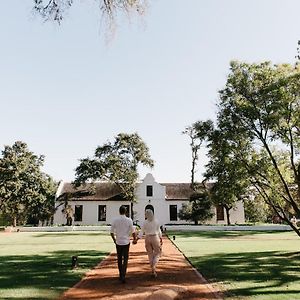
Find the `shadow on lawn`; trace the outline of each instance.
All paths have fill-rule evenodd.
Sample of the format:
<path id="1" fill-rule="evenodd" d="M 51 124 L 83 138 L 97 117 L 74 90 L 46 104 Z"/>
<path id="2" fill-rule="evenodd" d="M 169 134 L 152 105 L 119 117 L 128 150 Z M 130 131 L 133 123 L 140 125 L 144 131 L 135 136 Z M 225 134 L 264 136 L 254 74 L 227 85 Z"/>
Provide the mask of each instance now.
<path id="1" fill-rule="evenodd" d="M 97 237 L 102 236 L 109 236 L 109 232 L 102 231 L 92 232 L 83 232 L 78 231 L 76 232 L 50 232 L 35 234 L 34 237 L 55 237 L 69 236 L 93 236 Z"/>
<path id="2" fill-rule="evenodd" d="M 171 240 L 172 236 L 188 238 L 188 237 L 211 238 L 228 238 L 233 239 L 231 238 L 247 237 L 263 235 L 270 233 L 274 235 L 281 235 L 286 231 L 171 231 L 167 232 L 167 234 Z"/>
<path id="3" fill-rule="evenodd" d="M 36 255 L 0 256 L 0 289 L 36 288 L 39 289 L 49 289 L 61 291 L 73 286 L 76 282 L 80 280 L 84 273 L 98 264 L 102 259 L 106 257 L 108 253 L 93 250 L 91 251 L 60 251 L 52 252 L 51 255 Z M 71 257 L 74 255 L 78 256 L 78 267 L 72 271 L 71 264 Z"/>
<path id="4" fill-rule="evenodd" d="M 275 294 L 280 298 L 280 294 L 285 295 L 289 295 L 289 297 L 283 299 L 300 299 L 299 289 L 300 285 L 300 276 L 299 272 L 300 262 L 300 252 L 286 252 L 286 253 L 274 251 L 268 252 L 254 252 L 234 253 L 230 254 L 226 253 L 222 253 L 205 256 L 191 258 L 191 263 L 209 280 L 213 282 L 233 283 L 236 287 L 230 286 L 226 286 L 229 296 L 242 296 L 269 295 Z M 292 284 L 291 288 L 288 287 Z"/>

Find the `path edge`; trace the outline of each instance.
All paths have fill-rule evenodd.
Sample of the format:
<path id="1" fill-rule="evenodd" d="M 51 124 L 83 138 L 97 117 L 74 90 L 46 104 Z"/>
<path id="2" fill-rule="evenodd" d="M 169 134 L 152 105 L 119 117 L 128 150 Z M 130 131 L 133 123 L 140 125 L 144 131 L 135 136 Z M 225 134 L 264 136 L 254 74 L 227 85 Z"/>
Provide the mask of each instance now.
<path id="1" fill-rule="evenodd" d="M 58 300 L 61 299 L 62 299 L 66 296 L 65 295 L 69 290 L 76 289 L 83 280 L 93 274 L 90 274 L 96 269 L 101 268 L 102 264 L 104 264 L 104 261 L 114 254 L 115 250 L 113 250 L 109 253 L 96 265 L 83 274 L 80 280 L 72 286 L 66 290 L 59 296 Z"/>
<path id="2" fill-rule="evenodd" d="M 200 279 L 207 287 L 214 296 L 217 299 L 222 300 L 224 299 L 224 295 L 221 291 L 217 291 L 212 285 L 197 269 L 192 263 L 190 260 L 181 250 L 173 241 L 169 236 L 169 235 L 166 234 L 166 236 L 169 240 L 174 246 L 181 254 L 182 255 L 193 270 Z"/>

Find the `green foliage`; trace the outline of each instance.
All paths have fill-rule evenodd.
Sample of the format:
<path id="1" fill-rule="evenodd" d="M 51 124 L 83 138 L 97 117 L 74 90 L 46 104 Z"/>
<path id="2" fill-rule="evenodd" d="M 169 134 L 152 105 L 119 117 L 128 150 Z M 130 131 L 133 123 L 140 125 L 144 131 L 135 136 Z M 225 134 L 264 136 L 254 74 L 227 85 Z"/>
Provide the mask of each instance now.
<path id="1" fill-rule="evenodd" d="M 198 121 L 189 126 L 188 125 L 182 133 L 188 135 L 190 139 L 190 143 L 192 154 L 192 158 L 191 179 L 191 188 L 195 191 L 197 188 L 197 184 L 195 181 L 196 166 L 199 158 L 198 153 L 202 145 L 207 139 L 210 133 L 213 129 L 213 123 L 210 119 L 206 121 Z"/>
<path id="2" fill-rule="evenodd" d="M 19 224 L 25 223 L 28 218 L 33 218 L 35 222 L 48 220 L 53 213 L 56 185 L 49 176 L 41 172 L 40 168 L 42 167 L 44 160 L 44 156 L 37 156 L 30 151 L 25 143 L 18 141 L 12 146 L 6 146 L 2 152 L 2 158 L 0 158 L 0 205 L 1 211 L 6 217 L 10 217 L 11 223 L 15 226 Z"/>
<path id="3" fill-rule="evenodd" d="M 97 147 L 93 158 L 87 158 L 80 160 L 80 164 L 76 169 L 76 177 L 74 183 L 77 187 L 78 186 L 90 180 L 104 180 L 112 182 L 116 184 L 120 187 L 124 198 L 132 202 L 135 201 L 135 188 L 138 177 L 137 165 L 143 165 L 149 167 L 153 167 L 154 163 L 150 156 L 148 147 L 147 146 L 137 133 L 132 134 L 120 133 L 115 138 L 113 143 L 109 142 Z"/>
<path id="4" fill-rule="evenodd" d="M 232 154 L 247 174 L 251 183 L 265 200 L 283 220 L 290 224 L 300 237 L 300 231 L 291 224 L 289 211 L 296 215 L 300 215 L 300 172 L 299 158 L 300 148 L 300 68 L 297 64 L 293 66 L 288 64 L 274 65 L 268 62 L 257 64 L 251 64 L 236 62 L 232 62 L 230 72 L 227 79 L 226 87 L 220 91 L 220 97 L 218 117 L 218 126 L 222 132 L 226 132 L 227 141 L 231 146 Z"/>
<path id="5" fill-rule="evenodd" d="M 212 203 L 208 194 L 206 191 L 202 191 L 204 192 L 196 192 L 191 195 L 190 200 L 188 204 L 183 204 L 181 209 L 178 214 L 180 219 L 195 222 L 195 224 L 198 224 L 198 222 L 203 223 L 207 220 L 213 217 L 212 208 Z"/>
<path id="6" fill-rule="evenodd" d="M 10 218 L 5 214 L 1 212 L 0 217 L 0 226 L 6 226 L 10 225 Z"/>
<path id="7" fill-rule="evenodd" d="M 183 133 L 189 135 L 191 142 L 192 157 L 191 182 L 191 186 L 193 190 L 197 190 L 198 187 L 194 180 L 195 174 L 195 168 L 198 158 L 198 151 L 205 140 L 207 142 L 209 162 L 206 167 L 207 167 L 206 173 L 204 175 L 206 180 L 213 180 L 214 184 L 210 190 L 210 198 L 215 205 L 221 205 L 225 208 L 227 217 L 227 223 L 230 224 L 230 210 L 235 207 L 236 202 L 241 199 L 246 190 L 249 185 L 246 174 L 241 165 L 234 155 L 234 148 L 241 150 L 241 144 L 246 149 L 247 144 L 243 138 L 241 137 L 233 143 L 230 143 L 228 137 L 228 133 L 218 128 L 216 128 L 211 120 L 194 122 L 191 126 L 187 127 Z M 185 219 L 192 214 L 193 209 L 192 205 L 186 205 L 183 210 Z"/>
<path id="8" fill-rule="evenodd" d="M 230 209 L 234 208 L 236 201 L 245 199 L 250 186 L 255 187 L 256 191 L 281 219 L 290 224 L 300 237 L 300 232 L 290 221 L 290 215 L 300 216 L 300 98 L 300 67 L 297 63 L 293 66 L 287 64 L 273 65 L 269 62 L 254 64 L 243 63 L 234 61 L 231 66 L 226 85 L 219 93 L 220 97 L 215 128 L 204 131 L 200 128 L 200 138 L 207 141 L 209 161 L 205 175 L 205 179 L 215 181 L 211 191 L 212 202 L 223 205 L 226 211 L 228 224 L 230 224 Z M 195 138 L 195 126 L 191 125 L 186 132 Z M 199 150 L 196 145 L 194 152 Z"/>
<path id="9" fill-rule="evenodd" d="M 183 220 L 192 221 L 196 224 L 199 222 L 204 222 L 209 219 L 213 216 L 212 211 L 211 213 L 212 205 L 211 200 L 207 191 L 203 189 L 203 185 L 196 182 L 195 180 L 196 166 L 199 158 L 198 153 L 203 143 L 207 141 L 209 135 L 213 130 L 213 123 L 210 119 L 206 121 L 200 121 L 196 122 L 191 125 L 186 127 L 182 133 L 188 135 L 190 139 L 190 143 L 192 155 L 191 182 L 191 187 L 194 192 L 191 196 L 189 204 L 184 204 L 179 212 L 179 218 Z"/>
<path id="10" fill-rule="evenodd" d="M 284 187 L 281 183 L 281 178 L 277 176 L 277 172 L 268 154 L 265 149 L 261 149 L 261 151 L 252 153 L 251 160 L 248 167 L 249 172 L 249 177 L 256 189 L 254 193 L 256 196 L 262 199 L 267 203 L 269 207 L 274 209 L 280 215 L 281 219 L 287 218 L 294 213 L 291 205 L 285 199 L 286 192 Z M 293 197 L 297 198 L 297 194 L 295 190 L 295 186 L 293 177 L 293 173 L 289 165 L 289 152 L 280 150 L 276 147 L 271 147 L 272 155 L 276 161 L 277 167 L 282 177 L 286 183 L 291 189 L 290 192 Z"/>
<path id="11" fill-rule="evenodd" d="M 227 219 L 227 224 L 230 225 L 230 210 L 235 207 L 237 201 L 241 201 L 249 186 L 248 176 L 243 166 L 238 158 L 235 154 L 236 149 L 243 153 L 244 157 L 247 156 L 246 151 L 248 147 L 247 140 L 240 136 L 235 137 L 234 142 L 229 141 L 231 137 L 230 132 L 220 129 L 221 125 L 217 123 L 218 127 L 211 132 L 208 137 L 209 142 L 208 147 L 208 154 L 209 160 L 206 171 L 204 175 L 207 180 L 213 180 L 214 182 L 212 187 L 210 190 L 211 198 L 214 204 L 223 206 L 225 208 Z"/>
<path id="12" fill-rule="evenodd" d="M 260 197 L 256 197 L 253 199 L 244 199 L 244 204 L 245 216 L 246 222 L 255 223 L 263 223 L 267 222 L 270 218 L 269 216 L 270 212 L 270 208 L 269 207 L 264 200 Z"/>
<path id="13" fill-rule="evenodd" d="M 44 224 L 46 222 L 48 225 L 55 211 L 55 195 L 57 188 L 57 184 L 51 177 L 47 175 L 42 173 L 40 177 L 39 185 L 39 189 L 37 193 L 36 198 L 31 198 L 31 202 L 30 200 L 26 211 L 27 213 L 27 223 L 36 224 L 40 221 Z"/>

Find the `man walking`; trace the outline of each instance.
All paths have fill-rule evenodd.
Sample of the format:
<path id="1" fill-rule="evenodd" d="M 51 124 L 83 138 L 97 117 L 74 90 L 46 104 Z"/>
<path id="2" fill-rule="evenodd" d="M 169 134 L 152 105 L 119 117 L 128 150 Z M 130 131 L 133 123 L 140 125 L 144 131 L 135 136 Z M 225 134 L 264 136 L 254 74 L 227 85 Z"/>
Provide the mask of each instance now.
<path id="1" fill-rule="evenodd" d="M 111 236 L 113 240 L 116 245 L 117 255 L 118 260 L 119 278 L 122 283 L 125 283 L 125 279 L 127 267 L 129 252 L 130 241 L 130 237 L 132 234 L 135 242 L 136 240 L 136 235 L 132 220 L 126 216 L 126 207 L 122 205 L 119 209 L 120 216 L 115 219 L 112 223 L 111 228 Z"/>

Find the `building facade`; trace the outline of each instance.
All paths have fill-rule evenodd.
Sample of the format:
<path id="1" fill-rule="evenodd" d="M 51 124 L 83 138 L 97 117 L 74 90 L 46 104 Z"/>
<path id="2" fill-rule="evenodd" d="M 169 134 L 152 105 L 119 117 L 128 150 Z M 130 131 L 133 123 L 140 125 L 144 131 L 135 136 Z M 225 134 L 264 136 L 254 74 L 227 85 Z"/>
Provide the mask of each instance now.
<path id="1" fill-rule="evenodd" d="M 56 196 L 56 210 L 53 223 L 59 225 L 66 224 L 66 218 L 64 200 L 68 196 L 68 204 L 72 214 L 72 225 L 98 225 L 111 224 L 112 220 L 119 215 L 119 207 L 123 205 L 127 206 L 127 211 L 130 212 L 130 207 L 131 203 L 122 198 L 120 189 L 114 184 L 106 182 L 100 182 L 96 183 L 92 186 L 86 185 L 76 190 L 70 183 L 61 182 L 58 188 Z M 161 225 L 172 224 L 187 224 L 191 223 L 184 220 L 179 220 L 178 213 L 184 203 L 188 203 L 192 191 L 189 183 L 157 183 L 151 173 L 147 175 L 136 187 L 136 197 L 137 201 L 133 204 L 133 221 L 138 224 L 142 224 L 144 220 L 144 212 L 146 208 L 150 208 L 154 210 L 155 216 Z M 238 202 L 235 208 L 231 210 L 230 215 L 231 222 L 240 224 L 245 223 L 243 202 Z M 214 207 L 213 212 L 214 216 L 205 223 L 209 224 L 226 224 L 224 207 Z"/>

